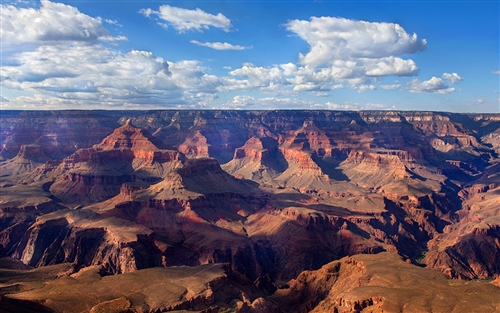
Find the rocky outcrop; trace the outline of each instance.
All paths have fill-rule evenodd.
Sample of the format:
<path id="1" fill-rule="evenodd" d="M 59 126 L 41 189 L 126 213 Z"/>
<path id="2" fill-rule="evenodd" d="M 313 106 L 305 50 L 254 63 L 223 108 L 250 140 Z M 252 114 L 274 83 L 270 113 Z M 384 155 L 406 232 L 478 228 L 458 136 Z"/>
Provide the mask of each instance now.
<path id="1" fill-rule="evenodd" d="M 453 310 L 476 312 L 485 311 L 495 311 L 500 300 L 494 295 L 498 293 L 497 287 L 483 281 L 475 287 L 484 291 L 472 294 L 468 290 L 467 282 L 449 281 L 445 276 L 428 269 L 416 267 L 404 262 L 396 255 L 388 253 L 383 253 L 376 255 L 358 255 L 344 258 L 338 261 L 332 262 L 315 271 L 307 271 L 302 273 L 295 279 L 289 281 L 285 288 L 279 290 L 272 296 L 286 311 L 301 312 L 393 312 L 408 310 L 419 312 L 431 311 L 444 313 Z M 434 301 L 437 297 L 441 301 Z"/>
<path id="2" fill-rule="evenodd" d="M 259 293 L 250 286 L 242 286 L 235 281 L 229 268 L 223 264 L 210 264 L 191 267 L 157 268 L 138 270 L 133 273 L 102 277 L 103 269 L 97 266 L 88 267 L 74 273 L 67 273 L 62 277 L 52 277 L 45 272 L 54 272 L 59 269 L 49 265 L 45 271 L 27 269 L 12 271 L 9 280 L 22 280 L 17 289 L 11 288 L 1 288 L 7 293 L 0 303 L 0 309 L 8 311 L 23 312 L 139 312 L 164 312 L 168 311 L 183 312 L 191 311 L 214 312 L 230 311 L 247 312 L 264 312 L 276 313 L 281 312 L 269 301 L 258 297 Z M 0 269 L 2 273 L 9 270 Z"/>
<path id="3" fill-rule="evenodd" d="M 287 163 L 281 152 L 277 149 L 278 141 L 268 137 L 261 138 L 255 137 L 251 137 L 243 146 L 235 150 L 233 160 L 223 165 L 223 169 L 234 176 L 261 182 L 270 182 L 287 168 Z"/>
<path id="4" fill-rule="evenodd" d="M 143 129 L 133 126 L 129 119 L 124 125 L 116 129 L 100 143 L 93 146 L 94 149 L 98 151 L 116 149 L 124 149 L 148 151 L 153 151 L 162 148 L 163 144 L 160 140 L 150 135 L 149 132 Z"/>
<path id="5" fill-rule="evenodd" d="M 267 157 L 269 152 L 268 150 L 264 148 L 262 141 L 256 137 L 251 137 L 245 144 L 245 145 L 240 148 L 235 149 L 234 159 L 244 159 L 248 158 L 248 162 L 257 162 L 261 161 Z"/>
<path id="6" fill-rule="evenodd" d="M 201 131 L 197 131 L 191 136 L 187 137 L 185 141 L 177 147 L 178 151 L 184 154 L 187 158 L 209 157 L 209 151 L 208 153 L 209 144 L 207 144 L 207 139 L 199 132 Z"/>
<path id="7" fill-rule="evenodd" d="M 90 212 L 73 212 L 61 211 L 38 218 L 26 231 L 15 247 L 15 251 L 12 256 L 20 259 L 24 264 L 37 267 L 69 262 L 78 267 L 101 265 L 108 273 L 118 273 L 131 272 L 143 268 L 148 268 L 159 264 L 159 256 L 153 247 L 152 231 L 144 227 L 112 218 L 100 219 Z"/>

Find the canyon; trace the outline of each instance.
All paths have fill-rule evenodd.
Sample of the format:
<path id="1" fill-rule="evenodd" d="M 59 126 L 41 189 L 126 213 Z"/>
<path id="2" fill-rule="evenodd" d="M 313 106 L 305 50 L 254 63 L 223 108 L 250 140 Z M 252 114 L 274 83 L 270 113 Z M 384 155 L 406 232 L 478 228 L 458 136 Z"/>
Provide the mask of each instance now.
<path id="1" fill-rule="evenodd" d="M 307 312 L 500 312 L 500 114 L 467 114 L 409 111 L 218 111 L 214 110 L 76 111 L 1 111 L 0 121 L 0 311 L 11 312 Z"/>

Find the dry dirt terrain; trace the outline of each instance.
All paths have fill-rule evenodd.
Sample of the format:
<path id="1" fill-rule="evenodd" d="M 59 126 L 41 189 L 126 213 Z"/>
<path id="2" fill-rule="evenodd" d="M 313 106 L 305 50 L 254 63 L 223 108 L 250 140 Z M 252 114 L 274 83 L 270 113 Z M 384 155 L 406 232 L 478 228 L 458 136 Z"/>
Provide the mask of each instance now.
<path id="1" fill-rule="evenodd" d="M 352 112 L 322 111 L 164 111 L 1 111 L 0 130 L 0 312 L 412 312 L 500 312 L 500 115 L 381 111 Z"/>

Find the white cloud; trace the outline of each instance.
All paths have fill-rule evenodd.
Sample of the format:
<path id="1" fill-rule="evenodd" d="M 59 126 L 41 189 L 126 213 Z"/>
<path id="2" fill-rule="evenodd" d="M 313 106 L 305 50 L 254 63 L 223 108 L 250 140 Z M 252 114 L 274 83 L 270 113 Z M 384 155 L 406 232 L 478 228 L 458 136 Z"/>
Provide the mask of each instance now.
<path id="1" fill-rule="evenodd" d="M 415 53 L 425 50 L 426 41 L 418 39 L 416 34 L 408 34 L 400 25 L 391 23 L 375 23 L 332 17 L 311 17 L 309 21 L 303 20 L 292 20 L 285 24 L 286 28 L 306 41 L 310 46 L 309 52 L 305 54 L 299 54 L 299 61 L 302 66 L 289 63 L 281 66 L 286 76 L 294 75 L 288 81 L 294 85 L 294 90 L 311 90 L 341 88 L 352 88 L 361 92 L 375 89 L 373 85 L 377 77 L 392 76 L 415 76 L 420 69 L 412 59 L 402 59 L 399 55 Z"/>
<path id="2" fill-rule="evenodd" d="M 376 87 L 373 85 L 361 85 L 357 87 L 358 94 L 359 93 L 363 93 L 363 92 L 376 90 Z"/>
<path id="3" fill-rule="evenodd" d="M 500 75 L 500 70 L 497 70 L 495 71 L 490 72 L 495 75 Z"/>
<path id="4" fill-rule="evenodd" d="M 151 9 L 152 8 L 145 8 L 141 9 L 137 12 L 145 16 L 146 17 L 150 18 L 151 14 L 159 14 L 159 12 Z"/>
<path id="5" fill-rule="evenodd" d="M 182 32 L 193 30 L 201 32 L 205 29 L 209 29 L 210 26 L 221 29 L 227 32 L 229 32 L 232 26 L 230 19 L 229 19 L 221 13 L 214 15 L 206 12 L 198 8 L 192 10 L 166 5 L 159 6 L 159 11 L 156 11 L 149 8 L 142 9 L 138 12 L 147 17 L 151 17 L 151 15 L 155 15 L 171 24 L 177 31 Z"/>
<path id="6" fill-rule="evenodd" d="M 236 90 L 243 90 L 278 91 L 282 94 L 293 92 L 322 92 L 342 88 L 350 88 L 362 92 L 377 89 L 374 85 L 378 77 L 391 76 L 412 76 L 417 74 L 419 69 L 415 62 L 410 59 L 405 60 L 396 55 L 419 52 L 425 49 L 426 41 L 417 39 L 416 34 L 410 35 L 400 25 L 388 23 L 374 23 L 329 17 L 312 17 L 309 21 L 293 20 L 286 24 L 287 29 L 294 32 L 309 43 L 311 48 L 307 54 L 299 56 L 299 61 L 302 65 L 291 63 L 276 65 L 269 67 L 259 67 L 252 64 L 245 64 L 240 68 L 230 72 L 231 77 L 223 78 L 225 83 L 221 91 Z"/>
<path id="7" fill-rule="evenodd" d="M 296 91 L 317 91 L 324 90 L 326 87 L 323 85 L 316 84 L 311 82 L 309 82 L 302 84 L 298 84 L 293 87 L 293 90 Z"/>
<path id="8" fill-rule="evenodd" d="M 399 55 L 416 53 L 424 50 L 426 45 L 426 40 L 418 40 L 416 34 L 409 35 L 400 25 L 391 23 L 375 23 L 351 20 L 343 18 L 329 17 L 311 17 L 309 21 L 301 20 L 292 20 L 285 24 L 287 29 L 295 33 L 310 44 L 311 49 L 306 55 L 299 55 L 299 59 L 302 64 L 315 67 L 329 64 L 335 60 L 348 60 L 364 58 L 368 58 L 379 59 Z"/>
<path id="9" fill-rule="evenodd" d="M 289 76 L 294 75 L 297 70 L 297 66 L 295 64 L 291 63 L 286 63 L 288 64 L 282 64 L 279 66 L 283 69 L 283 73 L 285 76 Z"/>
<path id="10" fill-rule="evenodd" d="M 420 81 L 417 79 L 412 80 L 409 84 L 410 86 L 410 92 L 415 93 L 420 93 L 424 92 L 427 93 L 448 94 L 456 91 L 455 88 L 451 88 L 446 85 L 442 79 L 434 76 L 432 78 L 426 81 Z"/>
<path id="11" fill-rule="evenodd" d="M 100 40 L 109 41 L 119 41 L 126 40 L 125 36 L 112 37 L 107 29 L 103 27 L 101 18 L 94 18 L 84 14 L 74 7 L 60 3 L 56 3 L 45 0 L 41 0 L 41 5 L 39 9 L 31 8 L 19 8 L 9 5 L 1 5 L 1 10 L 2 28 L 0 32 L 3 44 L 7 46 L 25 44 L 33 44 L 37 45 L 67 42 L 95 43 Z"/>
<path id="12" fill-rule="evenodd" d="M 289 84 L 286 80 L 281 69 L 277 66 L 269 68 L 263 67 L 257 67 L 250 63 L 248 63 L 239 68 L 229 72 L 230 77 L 225 77 L 221 78 L 223 81 L 223 85 L 218 90 L 224 92 L 234 90 L 251 90 L 270 91 L 274 91 L 278 88 Z"/>
<path id="13" fill-rule="evenodd" d="M 387 90 L 394 90 L 402 87 L 402 85 L 400 84 L 393 84 L 389 85 L 380 85 L 380 88 Z"/>
<path id="14" fill-rule="evenodd" d="M 241 50 L 250 49 L 253 47 L 247 47 L 239 45 L 233 45 L 226 42 L 223 43 L 219 42 L 200 42 L 196 40 L 191 40 L 190 42 L 197 45 L 211 48 L 217 50 Z"/>
<path id="15" fill-rule="evenodd" d="M 53 97 L 68 100 L 72 104 L 85 100 L 90 105 L 95 102 L 120 104 L 129 103 L 163 106 L 189 102 L 194 103 L 202 103 L 217 92 L 216 88 L 220 85 L 220 80 L 215 76 L 206 74 L 205 69 L 196 61 L 189 61 L 169 62 L 146 51 L 134 51 L 123 53 L 106 48 L 98 45 L 75 46 L 43 46 L 32 51 L 19 54 L 16 59 L 19 65 L 3 67 L 2 78 L 5 88 L 32 91 L 49 98 Z"/>
<path id="16" fill-rule="evenodd" d="M 363 92 L 375 90 L 376 77 L 368 77 L 366 74 L 369 67 L 374 68 L 386 62 L 398 62 L 396 58 L 389 57 L 379 60 L 379 62 L 374 63 L 372 59 L 365 59 L 354 61 L 349 61 L 337 60 L 327 67 L 316 69 L 309 66 L 298 66 L 292 63 L 282 64 L 271 67 L 259 67 L 252 64 L 245 64 L 240 68 L 232 70 L 229 74 L 233 77 L 226 77 L 220 78 L 225 82 L 219 91 L 242 90 L 274 91 L 283 94 L 289 94 L 303 92 L 324 92 L 344 88 L 348 88 Z M 389 85 L 382 88 L 387 89 L 395 89 L 401 87 L 401 85 Z"/>
<path id="17" fill-rule="evenodd" d="M 463 80 L 463 78 L 456 73 L 444 73 L 442 76 L 443 78 L 447 80 L 449 84 L 455 84 Z"/>
<path id="18" fill-rule="evenodd" d="M 161 26 L 163 29 L 167 30 L 168 29 L 168 25 L 164 23 L 158 22 L 157 21 L 157 25 Z"/>
<path id="19" fill-rule="evenodd" d="M 366 71 L 366 76 L 408 76 L 415 75 L 419 69 L 415 62 L 411 59 L 407 60 L 392 56 L 390 56 L 374 60 L 372 59 L 364 59 Z"/>
<path id="20" fill-rule="evenodd" d="M 223 106 L 226 108 L 230 108 L 237 109 L 250 107 L 255 105 L 255 98 L 250 96 L 241 96 L 239 95 L 234 97 L 230 100 Z"/>
<path id="21" fill-rule="evenodd" d="M 106 19 L 104 21 L 109 24 L 118 26 L 119 27 L 123 27 L 123 25 L 119 24 L 120 23 L 116 20 Z"/>
<path id="22" fill-rule="evenodd" d="M 448 94 L 456 91 L 455 88 L 449 86 L 457 83 L 463 80 L 461 76 L 456 73 L 444 73 L 441 78 L 439 78 L 434 76 L 430 79 L 426 81 L 419 81 L 418 79 L 414 79 L 409 82 L 410 92 L 415 93 L 425 93 Z M 445 79 L 448 83 L 447 85 L 443 79 Z"/>

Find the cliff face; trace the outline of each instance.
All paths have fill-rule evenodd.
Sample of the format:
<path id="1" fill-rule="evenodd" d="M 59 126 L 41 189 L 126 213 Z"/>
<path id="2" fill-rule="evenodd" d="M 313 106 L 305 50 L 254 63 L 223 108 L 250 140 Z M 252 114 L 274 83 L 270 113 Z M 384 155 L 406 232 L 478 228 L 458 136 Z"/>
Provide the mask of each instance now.
<path id="1" fill-rule="evenodd" d="M 376 254 L 383 251 L 399 254 L 407 262 L 441 271 L 450 277 L 466 279 L 491 278 L 499 275 L 500 240 L 498 154 L 500 116 L 419 112 L 246 111 L 60 112 L 11 112 L 0 118 L 2 148 L 0 166 L 0 253 L 37 267 L 69 262 L 81 267 L 100 265 L 109 273 L 122 273 L 155 266 L 188 265 L 222 262 L 234 271 L 253 281 L 269 295 L 275 287 L 274 281 L 294 278 L 305 270 L 317 270 L 329 262 L 354 254 Z M 340 276 L 336 271 L 325 276 L 318 286 L 303 288 L 296 281 L 290 288 L 304 290 L 292 296 L 304 305 L 298 311 L 314 309 Z M 378 296 L 353 299 L 347 307 L 367 307 L 387 303 Z M 258 301 L 239 306 L 242 312 L 266 305 Z M 345 299 L 336 297 L 327 305 L 340 311 Z M 319 299 L 308 302 L 315 289 Z M 308 281 L 307 275 L 298 280 Z"/>
<path id="2" fill-rule="evenodd" d="M 359 255 L 345 258 L 328 264 L 316 271 L 307 271 L 302 273 L 295 279 L 289 281 L 286 288 L 278 290 L 273 296 L 274 300 L 289 312 L 399 312 L 403 311 L 426 312 L 450 312 L 454 310 L 467 312 L 496 311 L 499 304 L 498 296 L 498 287 L 486 282 L 478 282 L 474 287 L 477 293 L 471 294 L 467 282 L 451 281 L 447 280 L 445 276 L 427 269 L 416 267 L 404 262 L 393 254 L 382 253 L 378 255 Z"/>
<path id="3" fill-rule="evenodd" d="M 500 269 L 497 261 L 500 257 L 500 226 L 498 222 L 498 217 L 500 213 L 500 168 L 498 164 L 486 170 L 480 178 L 474 183 L 466 186 L 459 193 L 463 201 L 462 209 L 457 212 L 460 219 L 457 223 L 446 226 L 441 233 L 428 243 L 429 250 L 426 260 L 426 264 L 441 271 L 450 277 L 470 279 L 479 278 L 495 277 Z"/>

